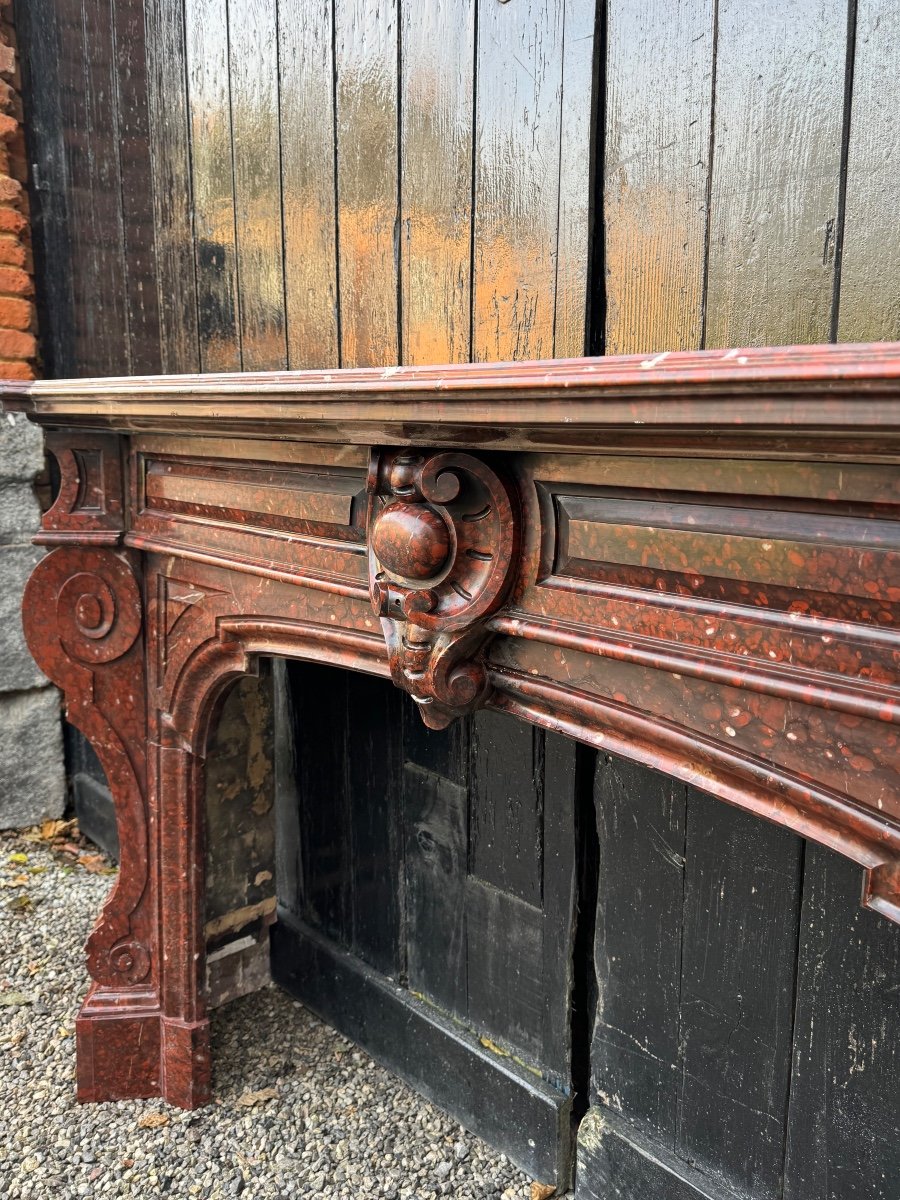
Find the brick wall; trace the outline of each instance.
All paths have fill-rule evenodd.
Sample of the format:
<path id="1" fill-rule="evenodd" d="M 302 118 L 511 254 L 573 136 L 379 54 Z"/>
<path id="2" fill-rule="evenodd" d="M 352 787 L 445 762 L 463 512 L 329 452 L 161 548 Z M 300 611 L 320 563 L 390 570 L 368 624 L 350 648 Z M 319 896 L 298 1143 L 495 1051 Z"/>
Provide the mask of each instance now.
<path id="1" fill-rule="evenodd" d="M 21 627 L 20 604 L 25 581 L 41 553 L 30 540 L 41 519 L 34 483 L 45 468 L 41 432 L 24 419 L 0 415 L 0 827 L 24 826 L 63 812 L 65 793 L 59 696 L 35 667 L 26 647 Z M 0 377 L 33 379 L 38 360 L 26 183 L 27 167 L 14 30 L 12 0 L 0 0 Z"/>
<path id="2" fill-rule="evenodd" d="M 12 0 L 0 0 L 0 377 L 33 378 L 37 351 L 35 335 L 36 322 L 33 298 L 32 268 L 26 187 L 27 167 L 14 28 L 12 22 Z"/>

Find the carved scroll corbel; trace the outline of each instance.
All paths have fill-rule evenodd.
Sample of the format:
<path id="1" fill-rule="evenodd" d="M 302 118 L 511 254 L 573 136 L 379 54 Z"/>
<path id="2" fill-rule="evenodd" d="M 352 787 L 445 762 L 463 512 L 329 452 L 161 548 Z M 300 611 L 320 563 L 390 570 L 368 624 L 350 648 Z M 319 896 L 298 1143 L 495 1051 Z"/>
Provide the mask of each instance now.
<path id="1" fill-rule="evenodd" d="M 26 586 L 23 603 L 23 623 L 29 648 L 40 668 L 64 693 L 68 720 L 82 731 L 98 754 L 116 802 L 120 847 L 120 874 L 87 944 L 89 972 L 98 983 L 119 988 L 142 983 L 151 972 L 151 952 L 143 932 L 136 927 L 135 914 L 147 886 L 147 833 L 145 809 L 146 764 L 145 757 L 146 721 L 141 597 L 139 584 L 126 554 L 95 546 L 65 545 L 53 550 L 38 562 Z"/>
<path id="2" fill-rule="evenodd" d="M 428 454 L 402 450 L 374 455 L 369 472 L 368 543 L 370 590 L 373 607 L 382 620 L 394 683 L 411 694 L 429 728 L 443 728 L 458 716 L 485 704 L 490 691 L 482 653 L 490 635 L 484 621 L 504 601 L 519 544 L 519 513 L 514 492 L 492 467 L 472 455 L 452 452 Z"/>

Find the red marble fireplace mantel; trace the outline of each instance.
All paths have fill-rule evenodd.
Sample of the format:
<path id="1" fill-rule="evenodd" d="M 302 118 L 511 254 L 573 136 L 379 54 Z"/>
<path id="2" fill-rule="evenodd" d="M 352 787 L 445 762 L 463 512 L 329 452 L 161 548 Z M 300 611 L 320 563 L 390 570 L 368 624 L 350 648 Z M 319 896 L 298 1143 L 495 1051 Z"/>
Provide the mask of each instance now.
<path id="1" fill-rule="evenodd" d="M 863 867 L 862 902 L 900 921 L 900 758 L 898 754 L 900 570 L 900 344 L 753 350 L 519 364 L 5 384 L 2 403 L 46 426 L 62 485 L 37 539 L 51 548 L 30 579 L 23 608 L 27 638 L 40 667 L 65 693 L 68 715 L 97 749 L 116 801 L 121 873 L 87 946 L 93 984 L 78 1020 L 78 1094 L 85 1100 L 158 1095 L 188 1108 L 208 1099 L 210 1068 L 203 981 L 203 761 L 216 699 L 263 654 L 313 659 L 390 677 L 414 697 L 427 724 L 438 727 L 484 704 L 654 766 L 839 851 Z"/>

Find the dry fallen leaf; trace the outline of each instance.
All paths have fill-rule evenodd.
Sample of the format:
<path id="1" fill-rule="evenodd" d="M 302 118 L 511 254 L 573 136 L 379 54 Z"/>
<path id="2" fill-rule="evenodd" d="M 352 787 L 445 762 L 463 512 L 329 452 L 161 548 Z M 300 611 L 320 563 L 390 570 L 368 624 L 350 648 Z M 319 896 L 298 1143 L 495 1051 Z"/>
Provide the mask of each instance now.
<path id="1" fill-rule="evenodd" d="M 543 1184 L 535 1181 L 531 1183 L 530 1194 L 530 1200 L 547 1200 L 556 1195 L 556 1186 Z"/>
<path id="2" fill-rule="evenodd" d="M 23 865 L 27 864 L 28 860 L 28 855 L 19 852 L 8 855 L 8 862 L 12 864 Z"/>
<path id="3" fill-rule="evenodd" d="M 244 1107 L 251 1107 L 269 1100 L 278 1098 L 278 1092 L 276 1088 L 271 1087 L 257 1091 L 250 1091 L 246 1092 L 238 1099 L 237 1104 Z"/>
<path id="4" fill-rule="evenodd" d="M 48 841 L 69 831 L 75 826 L 75 819 L 69 821 L 49 819 L 41 823 L 38 831 L 38 835 L 41 840 Z"/>
<path id="5" fill-rule="evenodd" d="M 168 1114 L 157 1112 L 149 1112 L 142 1115 L 137 1122 L 139 1128 L 146 1129 L 153 1129 L 162 1127 L 168 1124 L 169 1118 Z"/>
<path id="6" fill-rule="evenodd" d="M 108 862 L 102 854 L 81 854 L 78 859 L 78 864 L 90 873 L 107 874 L 116 874 L 115 868 L 111 867 Z"/>
<path id="7" fill-rule="evenodd" d="M 29 896 L 24 894 L 16 897 L 7 903 L 7 908 L 15 912 L 23 913 L 28 911 L 33 908 L 33 902 Z"/>

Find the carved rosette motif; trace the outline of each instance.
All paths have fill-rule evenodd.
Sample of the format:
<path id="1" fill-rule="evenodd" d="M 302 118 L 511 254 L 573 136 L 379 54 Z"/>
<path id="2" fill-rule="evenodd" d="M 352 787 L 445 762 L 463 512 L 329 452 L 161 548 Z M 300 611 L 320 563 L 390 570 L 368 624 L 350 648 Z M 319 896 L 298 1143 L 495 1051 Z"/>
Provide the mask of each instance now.
<path id="1" fill-rule="evenodd" d="M 429 454 L 397 450 L 374 456 L 370 469 L 368 537 L 370 590 L 373 606 L 382 620 L 394 682 L 413 696 L 428 727 L 443 728 L 456 717 L 480 706 L 488 698 L 489 686 L 481 652 L 490 634 L 484 621 L 502 602 L 509 584 L 519 540 L 519 513 L 513 491 L 491 466 L 472 455 L 452 452 Z"/>
<path id="2" fill-rule="evenodd" d="M 145 775 L 144 740 L 146 735 L 141 593 L 127 556 L 109 549 L 72 544 L 56 548 L 37 564 L 28 582 L 23 601 L 23 623 L 30 650 L 41 669 L 64 692 L 68 718 L 90 740 L 104 768 L 116 801 L 122 861 L 119 879 L 87 944 L 89 971 L 99 983 L 114 986 L 139 984 L 150 973 L 150 950 L 133 934 L 132 919 L 147 883 L 147 840 L 144 793 Z"/>

